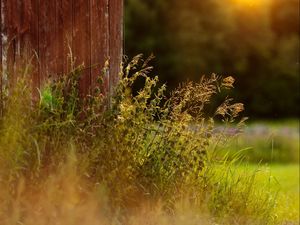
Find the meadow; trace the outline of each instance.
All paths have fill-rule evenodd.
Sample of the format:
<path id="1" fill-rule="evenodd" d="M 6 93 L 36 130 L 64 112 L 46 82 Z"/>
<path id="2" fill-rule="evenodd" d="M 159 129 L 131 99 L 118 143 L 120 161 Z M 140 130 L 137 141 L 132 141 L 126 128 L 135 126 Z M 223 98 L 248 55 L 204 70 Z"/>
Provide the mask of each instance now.
<path id="1" fill-rule="evenodd" d="M 157 77 L 149 76 L 152 68 L 148 65 L 149 59 L 143 60 L 141 56 L 137 56 L 131 61 L 124 63 L 118 84 L 113 96 L 103 96 L 101 89 L 101 76 L 99 76 L 99 85 L 84 99 L 78 94 L 78 83 L 83 67 L 78 68 L 58 80 L 50 80 L 40 91 L 39 101 L 32 102 L 30 81 L 25 74 L 21 75 L 13 88 L 8 89 L 2 103 L 2 113 L 0 124 L 0 223 L 4 225 L 21 224 L 31 225 L 74 224 L 98 225 L 103 224 L 126 224 L 130 225 L 147 224 L 177 225 L 211 224 L 297 224 L 299 219 L 297 198 L 299 200 L 298 165 L 292 156 L 299 154 L 299 148 L 288 149 L 282 143 L 275 158 L 275 145 L 267 145 L 268 157 L 259 158 L 264 155 L 248 153 L 242 148 L 255 147 L 255 142 L 234 149 L 232 143 L 237 138 L 247 138 L 247 128 L 244 119 L 239 116 L 245 106 L 227 98 L 209 114 L 207 109 L 215 97 L 233 88 L 235 78 L 213 75 L 204 77 L 197 83 L 187 82 L 167 96 L 165 85 L 159 86 Z M 136 82 L 143 82 L 144 86 L 133 92 Z M 219 123 L 222 119 L 224 128 L 221 133 Z M 263 140 L 257 147 L 264 146 Z M 284 143 L 290 143 L 289 138 Z"/>
<path id="2" fill-rule="evenodd" d="M 297 224 L 299 220 L 299 164 L 275 164 L 257 165 L 242 165 L 237 168 L 241 174 L 248 174 L 254 171 L 258 172 L 256 178 L 259 183 L 263 184 L 267 179 L 270 186 L 269 192 L 277 193 L 277 202 L 276 209 L 273 215 L 282 219 L 282 224 L 288 223 L 293 224 Z M 261 188 L 261 186 L 256 188 Z"/>
<path id="3" fill-rule="evenodd" d="M 277 193 L 277 207 L 275 215 L 279 218 L 284 218 L 292 224 L 297 224 L 299 220 L 299 121 L 295 120 L 265 121 L 256 121 L 249 121 L 243 131 L 243 133 L 234 138 L 230 139 L 226 145 L 218 149 L 220 155 L 226 155 L 233 160 L 238 154 L 242 162 L 236 167 L 240 174 L 247 174 L 256 171 L 257 175 L 256 180 L 263 183 L 268 179 L 270 187 L 270 191 Z"/>
<path id="4" fill-rule="evenodd" d="M 279 164 L 299 163 L 299 121 L 295 120 L 266 121 L 255 121 L 249 120 L 242 134 L 236 136 L 236 138 L 229 139 L 226 145 L 220 146 L 218 150 L 222 152 L 222 148 L 227 153 L 234 156 L 239 151 L 243 150 L 243 156 L 245 161 L 255 163 L 281 163 Z M 235 133 L 236 129 L 233 127 L 227 129 L 229 133 Z"/>

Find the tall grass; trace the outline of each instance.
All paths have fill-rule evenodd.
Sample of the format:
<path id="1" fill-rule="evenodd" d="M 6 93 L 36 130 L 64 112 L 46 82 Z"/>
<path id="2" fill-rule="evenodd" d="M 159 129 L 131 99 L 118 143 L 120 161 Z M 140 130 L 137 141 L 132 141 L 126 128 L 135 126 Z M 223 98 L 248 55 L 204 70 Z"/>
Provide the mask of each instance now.
<path id="1" fill-rule="evenodd" d="M 39 102 L 31 102 L 30 83 L 24 76 L 20 76 L 15 87 L 6 98 L 0 126 L 0 224 L 172 224 L 176 223 L 205 224 L 217 223 L 228 224 L 271 224 L 277 219 L 271 216 L 276 202 L 273 194 L 264 189 L 258 190 L 253 176 L 238 176 L 226 158 L 216 160 L 208 150 L 222 139 L 223 135 L 214 133 L 214 117 L 220 117 L 226 122 L 233 122 L 243 109 L 243 105 L 239 103 L 232 104 L 230 99 L 226 99 L 210 116 L 205 113 L 213 97 L 220 94 L 222 90 L 233 88 L 233 77 L 222 78 L 218 76 L 203 77 L 198 84 L 189 82 L 181 86 L 167 98 L 165 94 L 166 85 L 158 86 L 158 78 L 149 76 L 151 69 L 147 64 L 150 59 L 144 60 L 139 55 L 131 61 L 122 65 L 120 80 L 112 96 L 103 96 L 101 89 L 101 76 L 99 76 L 99 85 L 83 100 L 77 91 L 82 67 L 77 68 L 69 74 L 57 80 L 48 82 L 40 91 Z M 143 81 L 145 85 L 135 93 L 132 91 L 135 83 Z"/>

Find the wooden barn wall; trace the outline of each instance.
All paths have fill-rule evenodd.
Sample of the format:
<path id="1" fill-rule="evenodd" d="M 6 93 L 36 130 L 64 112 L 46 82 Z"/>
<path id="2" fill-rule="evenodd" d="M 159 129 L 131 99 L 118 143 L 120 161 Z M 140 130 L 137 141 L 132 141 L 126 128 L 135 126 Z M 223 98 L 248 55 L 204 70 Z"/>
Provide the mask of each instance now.
<path id="1" fill-rule="evenodd" d="M 71 67 L 71 61 L 69 56 L 70 52 L 75 60 L 75 66 L 79 65 L 83 63 L 86 67 L 80 81 L 80 92 L 84 95 L 88 93 L 91 87 L 95 85 L 97 76 L 100 74 L 106 60 L 109 59 L 110 64 L 110 68 L 104 79 L 104 92 L 108 92 L 112 90 L 113 85 L 117 82 L 120 62 L 122 58 L 123 28 L 123 0 L 8 0 L 0 0 L 1 24 L 1 39 L 0 43 L 1 67 L 2 75 L 0 80 L 1 86 L 3 82 L 13 84 L 26 65 L 32 64 L 30 73 L 33 84 L 33 90 L 35 91 L 42 86 L 43 82 L 49 77 L 56 77 L 68 72 Z"/>

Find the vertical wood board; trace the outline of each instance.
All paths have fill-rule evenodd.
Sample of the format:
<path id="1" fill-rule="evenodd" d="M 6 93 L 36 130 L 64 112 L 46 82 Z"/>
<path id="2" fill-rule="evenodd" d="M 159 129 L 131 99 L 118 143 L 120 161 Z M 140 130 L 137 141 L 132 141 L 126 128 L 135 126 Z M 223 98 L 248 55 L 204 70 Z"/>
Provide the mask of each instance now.
<path id="1" fill-rule="evenodd" d="M 0 92 L 1 96 L 3 83 L 8 83 L 12 85 L 27 64 L 32 63 L 31 77 L 33 85 L 33 92 L 44 85 L 43 84 L 49 77 L 56 78 L 70 71 L 71 67 L 71 54 L 75 60 L 75 66 L 84 64 L 85 68 L 80 81 L 80 91 L 83 96 L 89 93 L 90 89 L 97 84 L 97 80 L 105 64 L 105 61 L 109 59 L 110 63 L 109 72 L 105 74 L 103 92 L 106 93 L 110 92 L 118 79 L 119 66 L 122 58 L 123 32 L 123 0 L 117 0 L 12 0 L 0 0 L 1 28 L 0 53 L 1 59 L 1 71 L 4 71 L 1 76 L 0 82 L 1 88 Z"/>

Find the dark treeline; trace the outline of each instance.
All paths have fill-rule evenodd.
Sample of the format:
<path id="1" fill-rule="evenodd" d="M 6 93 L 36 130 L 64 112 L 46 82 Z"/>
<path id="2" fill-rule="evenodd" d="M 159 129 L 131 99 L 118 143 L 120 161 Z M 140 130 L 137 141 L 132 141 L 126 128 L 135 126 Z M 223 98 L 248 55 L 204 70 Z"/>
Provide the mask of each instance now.
<path id="1" fill-rule="evenodd" d="M 162 81 L 172 88 L 185 80 L 197 80 L 204 74 L 216 73 L 222 75 L 233 75 L 236 79 L 236 90 L 233 97 L 246 104 L 246 113 L 252 117 L 267 118 L 279 118 L 294 117 L 299 115 L 298 103 L 300 102 L 299 91 L 299 0 L 254 0 L 252 5 L 249 0 L 126 0 L 125 25 L 126 55 L 131 56 L 141 53 L 148 54 L 152 53 L 156 56 L 155 65 L 155 72 L 159 74 Z"/>

